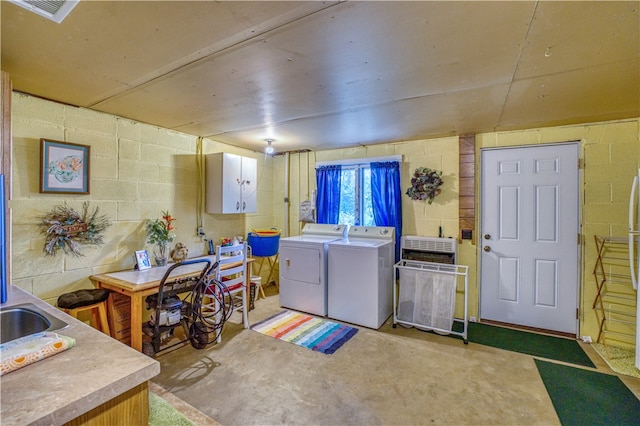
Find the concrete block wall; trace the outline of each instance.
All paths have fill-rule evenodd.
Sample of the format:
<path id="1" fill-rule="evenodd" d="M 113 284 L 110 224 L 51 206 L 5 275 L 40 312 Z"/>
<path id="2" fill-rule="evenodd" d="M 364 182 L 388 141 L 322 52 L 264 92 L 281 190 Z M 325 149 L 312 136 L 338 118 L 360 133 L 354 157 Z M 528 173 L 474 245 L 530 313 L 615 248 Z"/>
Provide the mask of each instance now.
<path id="1" fill-rule="evenodd" d="M 583 252 L 581 261 L 580 304 L 581 313 L 580 326 L 582 335 L 597 336 L 597 326 L 592 304 L 595 293 L 595 282 L 592 275 L 595 253 L 594 234 L 618 236 L 626 236 L 627 224 L 627 205 L 631 180 L 640 165 L 640 118 L 600 123 L 532 129 L 517 131 L 483 133 L 476 135 L 476 193 L 479 194 L 480 166 L 480 148 L 516 146 L 573 141 L 581 141 L 581 158 L 585 161 L 581 179 Z M 407 196 L 403 196 L 403 234 L 438 236 L 438 227 L 442 225 L 445 236 L 458 236 L 458 190 L 459 186 L 458 137 L 445 138 L 387 143 L 365 147 L 349 148 L 310 153 L 308 170 L 299 169 L 299 175 L 292 171 L 291 182 L 291 194 L 305 193 L 307 184 L 315 190 L 314 166 L 316 161 L 327 161 L 401 154 L 404 156 L 402 181 L 403 193 L 409 187 L 411 177 L 416 167 L 429 167 L 443 171 L 445 179 L 442 192 L 431 205 L 410 200 Z M 477 317 L 479 309 L 478 251 L 475 241 L 464 240 L 459 243 L 459 264 L 469 265 L 469 315 Z M 297 210 L 292 208 L 292 224 L 297 220 Z M 284 166 L 276 158 L 276 164 Z"/>
<path id="2" fill-rule="evenodd" d="M 12 199 L 9 203 L 12 213 L 12 283 L 52 304 L 65 292 L 91 287 L 89 275 L 133 268 L 133 251 L 145 248 L 151 253 L 153 248 L 146 244 L 145 218 L 161 218 L 161 211 L 169 211 L 176 219 L 176 241 L 188 245 L 190 258 L 205 253 L 206 243 L 196 235 L 199 182 L 196 164 L 197 137 L 94 111 L 65 105 L 14 92 L 12 117 L 13 135 L 13 178 Z M 105 231 L 103 246 L 82 247 L 83 256 L 77 258 L 60 252 L 55 256 L 45 256 L 43 249 L 45 238 L 38 225 L 41 217 L 56 206 L 66 204 L 80 212 L 84 201 L 89 201 L 91 210 L 97 208 L 111 220 L 111 226 Z M 90 171 L 90 195 L 39 194 L 40 137 L 91 146 Z M 203 215 L 203 225 L 208 237 L 213 238 L 246 234 L 246 229 L 272 223 L 270 198 L 272 175 L 271 159 L 246 150 L 242 150 L 212 141 L 205 141 L 204 153 L 226 151 L 259 158 L 258 164 L 259 186 L 266 191 L 258 195 L 260 202 L 259 212 L 254 215 Z"/>
<path id="3" fill-rule="evenodd" d="M 403 155 L 401 183 L 402 193 L 403 235 L 438 236 L 441 226 L 445 237 L 456 237 L 459 232 L 458 218 L 459 166 L 459 145 L 457 137 L 451 137 L 378 144 L 370 146 L 339 149 L 300 154 L 291 156 L 291 169 L 292 235 L 299 235 L 302 226 L 299 222 L 298 205 L 316 188 L 315 175 L 315 162 Z M 406 190 L 410 187 L 413 174 L 418 167 L 427 167 L 443 172 L 444 183 L 442 187 L 442 193 L 435 198 L 432 204 L 422 201 L 411 200 L 406 194 Z M 474 286 L 470 286 L 469 300 L 478 299 Z M 456 309 L 457 315 L 462 315 L 464 304 L 460 301 Z M 475 269 L 470 274 L 470 283 L 474 283 Z"/>
<path id="4" fill-rule="evenodd" d="M 67 106 L 21 94 L 13 94 L 13 198 L 9 204 L 13 217 L 13 283 L 52 303 L 63 292 L 90 287 L 88 275 L 133 267 L 133 251 L 145 247 L 144 219 L 159 217 L 162 210 L 169 210 L 176 218 L 177 240 L 189 245 L 191 257 L 205 252 L 206 243 L 195 235 L 197 198 L 199 189 L 195 158 L 196 137 L 93 111 Z M 445 236 L 458 236 L 458 137 L 433 139 L 380 144 L 372 146 L 293 154 L 289 156 L 290 180 L 285 184 L 285 155 L 272 157 L 209 140 L 204 141 L 204 154 L 223 151 L 256 158 L 258 162 L 258 213 L 243 215 L 214 215 L 203 213 L 203 225 L 208 238 L 218 242 L 221 237 L 247 234 L 248 230 L 274 227 L 284 230 L 286 211 L 290 213 L 290 235 L 299 235 L 298 208 L 300 202 L 310 198 L 315 186 L 315 162 L 403 154 L 402 188 L 404 193 L 416 167 L 428 167 L 444 171 L 445 181 L 442 193 L 430 204 L 413 201 L 403 195 L 403 234 L 436 235 L 441 225 Z M 591 304 L 596 291 L 592 272 L 595 255 L 594 235 L 625 236 L 627 227 L 627 204 L 631 178 L 640 166 L 640 118 L 601 123 L 476 134 L 477 149 L 485 148 L 572 141 L 580 141 L 584 163 L 582 178 L 582 233 L 584 237 L 581 270 L 581 335 L 596 335 L 597 327 Z M 55 206 L 65 203 L 78 210 L 86 200 L 112 219 L 113 224 L 106 232 L 104 246 L 84 249 L 85 257 L 43 256 L 44 238 L 37 225 L 41 216 Z M 39 138 L 91 145 L 91 193 L 87 195 L 65 195 L 39 194 Z M 473 241 L 463 241 L 459 247 L 459 263 L 470 266 L 470 315 L 477 315 L 479 299 L 477 268 L 477 247 Z M 285 185 L 289 186 L 290 204 L 284 204 Z M 476 188 L 480 173 L 476 172 Z"/>
<path id="5" fill-rule="evenodd" d="M 502 147 L 576 141 L 580 141 L 583 166 L 581 177 L 582 227 L 582 249 L 580 293 L 580 334 L 592 336 L 595 340 L 598 333 L 598 327 L 592 304 L 597 291 L 593 271 L 596 255 L 594 235 L 626 237 L 628 224 L 628 199 L 632 179 L 640 166 L 640 118 L 589 124 L 532 129 L 520 131 L 486 133 L 476 135 L 476 148 Z M 479 172 L 476 172 L 476 188 L 478 186 Z M 480 172 L 480 166 L 475 169 Z"/>
<path id="6" fill-rule="evenodd" d="M 274 172 L 273 159 L 265 154 L 251 151 L 210 140 L 204 140 L 203 155 L 220 152 L 225 152 L 246 157 L 256 158 L 257 162 L 257 212 L 250 214 L 213 214 L 205 213 L 203 217 L 203 223 L 207 238 L 213 240 L 214 244 L 220 244 L 222 238 L 246 237 L 248 230 L 274 227 L 274 218 L 276 199 L 274 193 L 273 177 Z"/>
<path id="7" fill-rule="evenodd" d="M 282 194 L 282 186 L 283 178 L 280 174 L 275 172 L 274 159 L 266 154 L 247 150 L 210 140 L 204 140 L 203 155 L 220 152 L 224 152 L 257 159 L 257 212 L 250 214 L 214 214 L 204 213 L 203 222 L 207 240 L 211 239 L 215 245 L 220 244 L 223 238 L 241 237 L 246 238 L 249 231 L 256 229 L 281 229 L 283 221 Z M 265 262 L 260 274 L 264 286 L 266 283 L 269 272 L 268 262 Z M 252 268 L 254 274 L 257 274 L 258 266 L 255 262 Z"/>
<path id="8" fill-rule="evenodd" d="M 458 233 L 458 183 L 459 179 L 458 136 L 452 137 L 380 144 L 364 147 L 337 149 L 312 153 L 308 167 L 292 168 L 291 189 L 292 194 L 300 193 L 305 194 L 316 189 L 315 176 L 315 163 L 324 161 L 347 160 L 361 158 L 382 157 L 403 154 L 401 186 L 403 195 L 411 184 L 411 178 L 417 167 L 428 167 L 443 172 L 444 183 L 442 187 L 442 193 L 435 198 L 432 204 L 422 201 L 413 201 L 407 195 L 402 196 L 403 235 L 426 235 L 437 236 L 441 225 L 445 236 L 455 237 Z M 292 164 L 307 164 L 306 157 L 299 161 L 292 155 Z M 302 156 L 309 155 L 303 152 Z"/>

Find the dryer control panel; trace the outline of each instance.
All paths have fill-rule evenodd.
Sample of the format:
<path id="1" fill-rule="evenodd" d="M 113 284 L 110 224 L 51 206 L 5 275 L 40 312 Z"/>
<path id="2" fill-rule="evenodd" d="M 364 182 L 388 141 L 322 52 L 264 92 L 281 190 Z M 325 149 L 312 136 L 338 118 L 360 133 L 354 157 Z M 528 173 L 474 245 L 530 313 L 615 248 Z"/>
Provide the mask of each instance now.
<path id="1" fill-rule="evenodd" d="M 338 238 L 344 238 L 348 229 L 348 225 L 338 224 L 327 224 L 307 223 L 302 230 L 302 235 L 314 235 L 331 236 L 335 236 Z"/>

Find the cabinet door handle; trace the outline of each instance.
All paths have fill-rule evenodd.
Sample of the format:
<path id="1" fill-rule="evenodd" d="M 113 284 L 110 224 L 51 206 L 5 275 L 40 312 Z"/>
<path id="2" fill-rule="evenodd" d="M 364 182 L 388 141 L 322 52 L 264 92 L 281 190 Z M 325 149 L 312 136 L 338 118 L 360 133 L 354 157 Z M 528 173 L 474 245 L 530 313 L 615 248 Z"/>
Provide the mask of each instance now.
<path id="1" fill-rule="evenodd" d="M 243 202 L 243 211 L 246 210 L 246 202 Z"/>
<path id="2" fill-rule="evenodd" d="M 238 211 L 240 208 L 240 204 L 239 200 L 236 204 L 236 210 Z"/>

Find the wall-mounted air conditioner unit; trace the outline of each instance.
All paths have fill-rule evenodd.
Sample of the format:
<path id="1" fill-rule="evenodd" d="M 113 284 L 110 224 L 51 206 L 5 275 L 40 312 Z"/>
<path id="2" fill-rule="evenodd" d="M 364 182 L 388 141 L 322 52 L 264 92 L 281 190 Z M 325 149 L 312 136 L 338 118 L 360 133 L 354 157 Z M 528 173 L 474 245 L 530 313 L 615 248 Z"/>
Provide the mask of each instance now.
<path id="1" fill-rule="evenodd" d="M 451 238 L 425 237 L 423 236 L 401 236 L 401 259 L 450 264 L 456 264 L 457 254 L 457 239 Z"/>

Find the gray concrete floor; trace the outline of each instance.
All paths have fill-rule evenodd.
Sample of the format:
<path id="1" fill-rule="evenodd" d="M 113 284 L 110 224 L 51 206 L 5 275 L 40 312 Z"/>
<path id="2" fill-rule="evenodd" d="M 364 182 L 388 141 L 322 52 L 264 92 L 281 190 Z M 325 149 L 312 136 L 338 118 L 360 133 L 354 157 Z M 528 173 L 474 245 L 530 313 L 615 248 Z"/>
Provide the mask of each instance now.
<path id="1" fill-rule="evenodd" d="M 158 356 L 162 372 L 153 381 L 220 423 L 226 425 L 414 425 L 422 424 L 549 425 L 560 423 L 531 356 L 506 351 L 472 343 L 465 345 L 460 340 L 399 326 L 394 329 L 390 318 L 378 331 L 359 327 L 359 332 L 333 355 L 325 355 L 242 328 L 240 314 L 235 314 L 225 326 L 222 343 L 199 351 L 188 346 Z M 256 301 L 254 310 L 250 312 L 250 321 L 254 323 L 281 311 L 274 285 L 267 287 L 267 298 Z M 612 373 L 605 362 L 587 345 L 582 345 L 601 372 Z M 640 380 L 622 376 L 623 381 L 640 398 Z"/>

